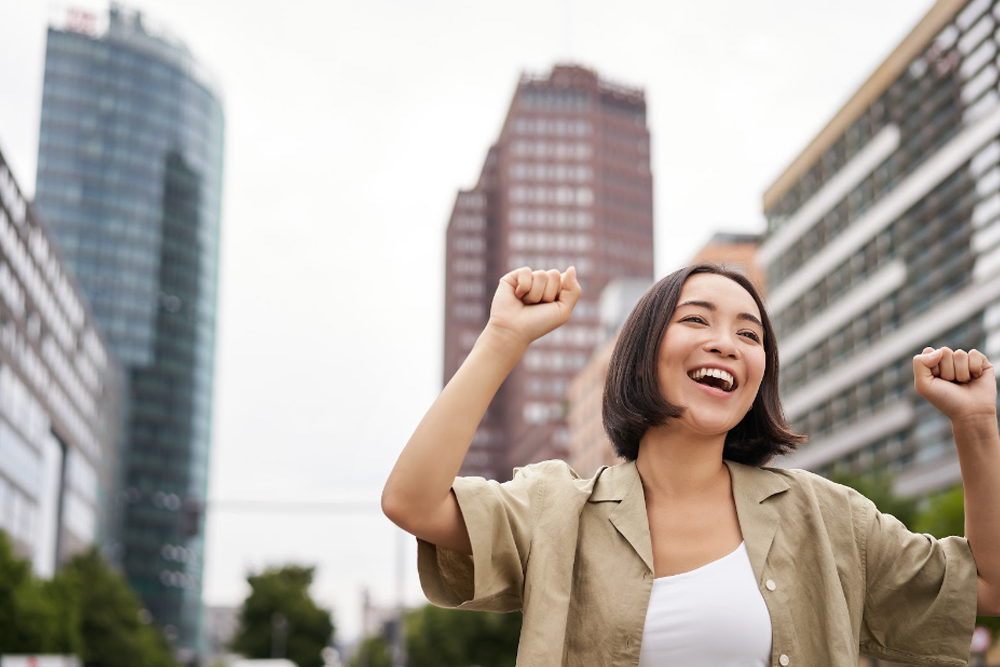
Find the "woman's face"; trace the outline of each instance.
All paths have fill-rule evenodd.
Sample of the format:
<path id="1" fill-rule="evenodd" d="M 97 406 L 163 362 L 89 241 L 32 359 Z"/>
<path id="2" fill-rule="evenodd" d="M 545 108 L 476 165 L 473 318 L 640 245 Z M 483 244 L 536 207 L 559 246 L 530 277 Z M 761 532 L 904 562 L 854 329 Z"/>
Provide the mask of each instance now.
<path id="1" fill-rule="evenodd" d="M 750 409 L 757 394 L 765 370 L 766 362 L 761 315 L 754 298 L 736 282 L 717 274 L 701 273 L 690 276 L 683 285 L 676 309 L 666 329 L 659 350 L 658 367 L 660 391 L 668 402 L 686 408 L 679 420 L 670 422 L 703 435 L 723 435 L 738 424 Z"/>

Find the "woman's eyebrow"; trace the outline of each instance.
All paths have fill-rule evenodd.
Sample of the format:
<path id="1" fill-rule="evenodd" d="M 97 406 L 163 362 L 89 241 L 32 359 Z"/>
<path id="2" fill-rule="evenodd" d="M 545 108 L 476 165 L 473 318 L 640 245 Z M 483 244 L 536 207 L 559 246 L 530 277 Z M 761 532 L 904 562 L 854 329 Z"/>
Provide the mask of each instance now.
<path id="1" fill-rule="evenodd" d="M 704 308 L 714 313 L 717 309 L 715 304 L 711 302 L 698 300 L 689 300 L 677 305 L 676 308 L 680 308 L 686 306 L 692 306 Z M 742 312 L 737 315 L 738 319 L 749 321 L 763 328 L 763 325 L 759 318 L 750 313 Z"/>

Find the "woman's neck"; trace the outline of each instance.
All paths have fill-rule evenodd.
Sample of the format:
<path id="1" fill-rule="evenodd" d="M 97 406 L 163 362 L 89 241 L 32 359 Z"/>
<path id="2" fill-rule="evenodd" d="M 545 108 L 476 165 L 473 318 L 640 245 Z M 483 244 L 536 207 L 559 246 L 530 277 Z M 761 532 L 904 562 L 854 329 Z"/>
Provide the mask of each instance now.
<path id="1" fill-rule="evenodd" d="M 661 427 L 648 430 L 641 440 L 636 465 L 647 496 L 679 496 L 700 493 L 716 488 L 721 484 L 729 485 L 729 473 L 723 462 L 722 455 L 726 436 L 701 437 L 693 434 L 678 434 L 675 429 Z"/>

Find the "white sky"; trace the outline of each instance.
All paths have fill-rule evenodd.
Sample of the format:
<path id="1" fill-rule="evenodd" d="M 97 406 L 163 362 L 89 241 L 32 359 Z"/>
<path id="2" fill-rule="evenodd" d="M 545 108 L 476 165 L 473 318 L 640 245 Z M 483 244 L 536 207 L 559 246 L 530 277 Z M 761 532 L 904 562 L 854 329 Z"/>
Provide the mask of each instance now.
<path id="1" fill-rule="evenodd" d="M 521 71 L 542 73 L 567 60 L 595 68 L 604 78 L 645 88 L 652 139 L 657 276 L 685 263 L 716 230 L 761 231 L 760 195 L 933 4 L 930 0 L 842 0 L 822 3 L 793 0 L 686 2 L 567 0 L 508 0 L 489 4 L 464 0 L 286 0 L 277 4 L 231 0 L 133 0 L 184 40 L 222 83 L 227 120 L 221 287 L 210 498 L 307 501 L 347 499 L 376 502 L 394 458 L 441 385 L 444 230 L 457 189 L 474 185 L 490 142 L 495 140 Z M 396 592 L 396 530 L 378 513 L 297 516 L 220 512 L 209 517 L 204 597 L 208 604 L 239 604 L 246 592 L 246 569 L 287 562 L 317 564 L 316 598 L 334 609 L 339 639 L 351 639 L 360 629 L 361 590 L 369 587 L 376 602 L 391 603 Z M 0 0 L 0 146 L 26 194 L 33 194 L 45 42 L 50 3 L 42 0 Z M 404 542 L 406 602 L 421 604 L 412 540 Z M 73 7 L 101 9 L 105 3 L 80 0 Z"/>

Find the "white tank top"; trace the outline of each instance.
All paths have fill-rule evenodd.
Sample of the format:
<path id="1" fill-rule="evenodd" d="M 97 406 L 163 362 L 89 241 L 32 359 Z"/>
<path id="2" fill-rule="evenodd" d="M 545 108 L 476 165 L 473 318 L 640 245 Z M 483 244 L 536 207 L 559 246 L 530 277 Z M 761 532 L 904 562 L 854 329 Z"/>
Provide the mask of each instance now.
<path id="1" fill-rule="evenodd" d="M 641 643 L 639 667 L 768 667 L 771 662 L 771 646 L 772 630 L 769 614 L 753 573 L 745 545 L 741 543 L 735 551 L 722 558 L 691 571 L 654 580 Z"/>

